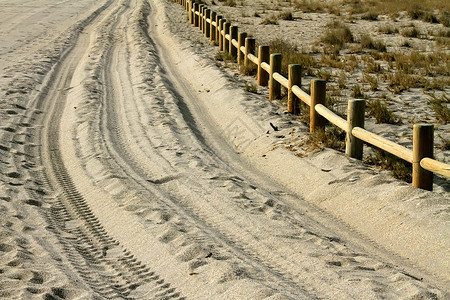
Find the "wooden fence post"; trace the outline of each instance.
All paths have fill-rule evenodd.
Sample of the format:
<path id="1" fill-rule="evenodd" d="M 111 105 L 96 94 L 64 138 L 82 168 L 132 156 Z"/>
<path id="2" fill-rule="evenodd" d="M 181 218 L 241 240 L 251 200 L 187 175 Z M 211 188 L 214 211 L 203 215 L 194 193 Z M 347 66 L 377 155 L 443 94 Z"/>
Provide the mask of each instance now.
<path id="1" fill-rule="evenodd" d="M 188 0 L 188 15 L 190 24 L 193 24 L 194 23 L 192 10 L 193 8 L 192 1 L 190 0 Z"/>
<path id="2" fill-rule="evenodd" d="M 243 32 L 240 32 L 238 35 L 238 41 L 237 58 L 237 63 L 240 65 L 242 65 L 244 61 L 243 57 L 243 52 L 241 51 L 241 47 L 244 46 L 245 46 L 245 40 L 247 36 L 247 33 Z"/>
<path id="3" fill-rule="evenodd" d="M 269 83 L 269 100 L 273 100 L 279 98 L 281 94 L 281 84 L 276 81 L 273 77 L 273 73 L 278 72 L 276 73 L 281 73 L 282 63 L 282 55 L 278 53 L 274 54 L 270 54 L 270 62 Z"/>
<path id="4" fill-rule="evenodd" d="M 246 38 L 245 40 L 245 44 L 244 63 L 244 68 L 247 69 L 249 68 L 249 64 L 250 60 L 248 58 L 248 54 L 254 54 L 255 50 L 256 40 L 253 38 Z"/>
<path id="5" fill-rule="evenodd" d="M 229 47 L 230 45 L 229 51 L 232 57 L 235 58 L 237 57 L 237 48 L 233 45 L 232 41 L 233 39 L 237 40 L 238 38 L 238 26 L 231 26 L 230 29 L 230 42 Z"/>
<path id="6" fill-rule="evenodd" d="M 290 64 L 288 67 L 288 95 L 287 112 L 289 113 L 298 114 L 300 113 L 298 100 L 299 100 L 297 96 L 296 97 L 291 88 L 295 85 L 301 87 L 301 75 L 302 69 L 301 65 L 297 64 Z"/>
<path id="7" fill-rule="evenodd" d="M 412 185 L 415 187 L 431 191 L 433 187 L 433 173 L 425 169 L 420 166 L 420 162 L 424 157 L 433 158 L 434 136 L 434 126 L 430 124 L 415 124 L 413 127 L 413 168 Z"/>
<path id="8" fill-rule="evenodd" d="M 364 128 L 365 112 L 365 100 L 361 99 L 354 99 L 348 101 L 347 124 L 346 144 L 346 148 L 345 153 L 349 156 L 361 160 L 363 155 L 363 141 L 353 136 L 352 131 L 354 127 Z"/>
<path id="9" fill-rule="evenodd" d="M 224 43 L 223 35 L 224 25 L 226 22 L 226 20 L 224 19 L 220 19 L 219 22 L 219 33 L 218 37 L 219 43 L 219 51 L 223 51 L 223 41 Z"/>
<path id="10" fill-rule="evenodd" d="M 198 27 L 199 25 L 199 16 L 197 16 L 196 12 L 197 12 L 199 8 L 199 4 L 198 3 L 194 3 L 194 9 L 192 13 L 193 13 L 194 25 L 194 27 Z"/>
<path id="11" fill-rule="evenodd" d="M 202 13 L 202 29 L 201 27 L 202 34 L 205 34 L 206 22 L 206 8 L 207 10 L 206 4 L 203 8 Z"/>
<path id="12" fill-rule="evenodd" d="M 310 133 L 319 128 L 323 128 L 325 124 L 325 119 L 320 115 L 316 112 L 315 107 L 316 104 L 320 104 L 325 105 L 326 97 L 326 81 L 322 80 L 315 79 L 311 81 L 311 92 L 310 115 Z"/>
<path id="13" fill-rule="evenodd" d="M 206 9 L 205 14 L 205 37 L 208 38 L 210 37 L 210 32 L 211 26 L 212 25 L 208 24 L 207 19 L 210 19 L 211 24 L 212 23 L 211 18 L 211 11 L 210 9 Z"/>
<path id="14" fill-rule="evenodd" d="M 199 22 L 198 27 L 201 31 L 202 30 L 203 22 L 203 9 L 204 5 L 202 4 L 201 4 L 199 6 Z"/>
<path id="15" fill-rule="evenodd" d="M 221 36 L 221 23 L 220 23 L 223 18 L 221 15 L 217 15 L 216 18 L 216 33 L 215 40 L 216 44 L 220 44 Z"/>
<path id="16" fill-rule="evenodd" d="M 230 32 L 231 23 L 230 22 L 226 22 L 224 25 L 223 43 L 223 51 L 228 53 L 229 51 L 229 41 L 226 37 Z"/>
<path id="17" fill-rule="evenodd" d="M 264 69 L 263 70 L 261 65 L 263 61 L 264 62 L 269 63 L 270 57 L 270 47 L 268 46 L 259 46 L 258 51 L 258 61 L 257 80 L 257 84 L 261 86 L 267 86 L 268 84 L 269 75 Z"/>
<path id="18" fill-rule="evenodd" d="M 213 21 L 216 22 L 216 13 L 215 11 L 211 11 L 210 20 L 210 42 L 215 42 L 216 30 L 213 24 Z M 216 25 L 217 27 L 217 22 Z"/>

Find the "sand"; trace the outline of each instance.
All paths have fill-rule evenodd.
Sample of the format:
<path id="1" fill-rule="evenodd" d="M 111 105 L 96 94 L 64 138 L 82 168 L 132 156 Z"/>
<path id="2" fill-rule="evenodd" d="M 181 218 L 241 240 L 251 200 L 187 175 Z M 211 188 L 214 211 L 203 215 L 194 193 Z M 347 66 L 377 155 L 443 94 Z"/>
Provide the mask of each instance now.
<path id="1" fill-rule="evenodd" d="M 194 41 L 201 39 L 200 33 L 186 22 L 186 15 L 178 4 L 162 0 L 59 1 L 1 1 L 0 92 L 0 210 L 1 214 L 0 255 L 0 297 L 7 299 L 110 299 L 114 298 L 147 299 L 444 299 L 449 296 L 449 262 L 448 191 L 442 188 L 434 192 L 421 191 L 328 148 L 301 159 L 285 148 L 277 133 L 287 135 L 293 130 L 306 134 L 308 128 L 265 97 L 246 93 L 242 79 L 217 66 L 210 58 L 215 48 Z M 275 124 L 281 130 L 275 134 L 269 123 Z"/>

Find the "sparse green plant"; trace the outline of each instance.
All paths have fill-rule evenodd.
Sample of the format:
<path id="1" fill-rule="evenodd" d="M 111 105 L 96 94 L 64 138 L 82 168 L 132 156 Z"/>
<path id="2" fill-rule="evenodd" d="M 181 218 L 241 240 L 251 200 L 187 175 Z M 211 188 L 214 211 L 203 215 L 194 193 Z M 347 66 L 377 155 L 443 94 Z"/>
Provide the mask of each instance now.
<path id="1" fill-rule="evenodd" d="M 426 80 L 422 77 L 424 76 L 406 74 L 405 72 L 398 71 L 393 74 L 388 74 L 387 79 L 389 80 L 388 85 L 388 89 L 390 89 L 393 93 L 398 94 L 404 91 L 406 91 L 413 87 L 422 88 L 425 86 Z"/>
<path id="2" fill-rule="evenodd" d="M 232 62 L 234 61 L 234 57 L 229 53 L 228 52 L 224 52 L 220 51 L 215 55 L 214 59 L 218 61 L 223 61 L 227 63 L 228 62 Z"/>
<path id="3" fill-rule="evenodd" d="M 251 63 L 250 63 L 246 66 L 242 65 L 241 67 L 240 65 L 240 70 L 244 75 L 253 76 L 257 74 L 257 68 L 255 64 Z"/>
<path id="4" fill-rule="evenodd" d="M 438 122 L 442 124 L 446 124 L 450 123 L 450 107 L 449 109 L 450 102 L 450 98 L 447 94 L 443 94 L 439 97 L 434 94 L 435 93 L 431 93 L 427 95 L 429 95 L 431 99 L 427 102 L 430 107 L 431 107 L 435 114 L 435 117 Z"/>
<path id="5" fill-rule="evenodd" d="M 366 66 L 365 71 L 371 73 L 380 73 L 382 72 L 382 68 L 381 65 L 373 60 L 372 61 L 366 62 Z"/>
<path id="6" fill-rule="evenodd" d="M 270 15 L 261 22 L 261 25 L 279 25 L 277 16 L 276 16 L 272 14 Z"/>
<path id="7" fill-rule="evenodd" d="M 251 93 L 258 94 L 258 90 L 256 85 L 252 84 L 250 84 L 246 83 L 245 86 L 245 90 Z"/>
<path id="8" fill-rule="evenodd" d="M 398 29 L 393 26 L 389 25 L 379 26 L 378 31 L 379 33 L 390 34 L 395 34 L 399 32 Z"/>
<path id="9" fill-rule="evenodd" d="M 226 0 L 224 4 L 225 6 L 234 7 L 236 6 L 236 1 L 234 0 Z"/>
<path id="10" fill-rule="evenodd" d="M 446 47 L 450 47 L 450 38 L 442 37 L 437 37 L 436 40 L 437 45 L 443 46 Z"/>
<path id="11" fill-rule="evenodd" d="M 413 25 L 412 27 L 408 27 L 402 30 L 401 32 L 402 36 L 407 37 L 413 38 L 417 38 L 419 35 L 420 34 L 417 28 Z"/>
<path id="12" fill-rule="evenodd" d="M 378 80 L 376 76 L 373 76 L 369 74 L 365 73 L 363 73 L 363 81 L 368 83 L 369 84 L 372 91 L 376 91 L 378 88 Z"/>
<path id="13" fill-rule="evenodd" d="M 328 55 L 322 54 L 320 58 L 320 63 L 324 66 L 333 68 L 337 68 L 341 69 L 343 68 L 345 64 L 341 61 L 336 53 L 333 53 Z"/>
<path id="14" fill-rule="evenodd" d="M 450 13 L 449 11 L 441 10 L 438 19 L 439 23 L 447 27 L 450 27 Z"/>
<path id="15" fill-rule="evenodd" d="M 356 84 L 355 86 L 354 84 L 351 94 L 351 96 L 358 99 L 365 99 L 366 97 L 366 96 L 361 89 L 360 85 Z"/>
<path id="16" fill-rule="evenodd" d="M 413 19 L 420 20 L 427 22 L 434 23 L 438 23 L 438 18 L 431 12 L 427 10 L 422 9 L 419 7 L 415 5 L 416 6 L 412 6 L 408 11 L 409 16 Z"/>
<path id="17" fill-rule="evenodd" d="M 346 43 L 350 43 L 354 41 L 354 39 L 350 29 L 342 23 L 338 22 L 333 22 L 328 25 L 328 29 L 321 38 L 320 41 L 339 50 L 343 48 Z"/>
<path id="18" fill-rule="evenodd" d="M 402 44 L 399 46 L 403 47 L 410 48 L 412 47 L 411 43 L 407 40 L 404 40 Z"/>
<path id="19" fill-rule="evenodd" d="M 392 110 L 387 107 L 386 103 L 381 101 L 380 99 L 375 99 L 377 100 L 372 100 L 367 102 L 368 114 L 376 119 L 376 123 L 397 124 L 401 123 L 401 122 L 400 118 L 395 115 L 392 111 Z"/>
<path id="20" fill-rule="evenodd" d="M 364 161 L 370 164 L 380 167 L 381 169 L 390 170 L 393 177 L 409 183 L 412 182 L 412 165 L 409 163 L 389 153 L 375 147 L 373 147 L 373 153 L 368 156 L 364 158 Z"/>
<path id="21" fill-rule="evenodd" d="M 293 17 L 293 12 L 290 10 L 282 12 L 278 15 L 278 19 L 290 21 L 295 19 Z"/>
<path id="22" fill-rule="evenodd" d="M 318 78 L 326 81 L 329 81 L 332 75 L 332 72 L 329 70 L 323 69 L 319 69 L 316 74 Z"/>
<path id="23" fill-rule="evenodd" d="M 375 10 L 371 10 L 367 12 L 361 16 L 361 19 L 366 20 L 374 21 L 378 20 L 378 14 Z"/>
<path id="24" fill-rule="evenodd" d="M 354 71 L 358 66 L 359 65 L 358 60 L 354 54 L 347 56 L 344 57 L 344 69 L 346 72 L 353 73 Z"/>
<path id="25" fill-rule="evenodd" d="M 375 41 L 368 35 L 366 34 L 361 36 L 361 40 L 360 42 L 361 48 L 365 49 L 369 49 L 376 50 L 383 52 L 386 52 L 386 45 L 384 44 L 380 41 Z"/>
<path id="26" fill-rule="evenodd" d="M 341 71 L 339 75 L 338 82 L 338 87 L 342 89 L 346 88 L 347 82 L 347 77 L 344 71 Z"/>
<path id="27" fill-rule="evenodd" d="M 450 150 L 450 139 L 443 137 L 440 135 L 437 136 L 440 138 L 442 144 L 438 147 L 443 151 Z"/>
<path id="28" fill-rule="evenodd" d="M 272 53 L 279 53 L 283 56 L 282 63 L 282 74 L 287 75 L 288 69 L 288 64 L 298 64 L 302 65 L 303 71 L 308 75 L 312 75 L 312 68 L 316 68 L 317 64 L 316 60 L 310 55 L 306 53 L 299 52 L 296 45 L 290 42 L 284 40 L 280 38 L 272 39 L 268 44 Z"/>
<path id="29" fill-rule="evenodd" d="M 295 9 L 299 9 L 303 11 L 304 13 L 321 12 L 325 9 L 325 6 L 322 1 L 314 1 L 304 0 L 300 0 L 295 3 L 294 6 Z"/>
<path id="30" fill-rule="evenodd" d="M 330 125 L 324 128 L 320 128 L 315 130 L 314 132 L 310 134 L 306 143 L 311 147 L 310 150 L 322 149 L 325 147 L 341 151 L 345 150 L 345 137 L 346 135 L 344 131 L 335 126 Z"/>

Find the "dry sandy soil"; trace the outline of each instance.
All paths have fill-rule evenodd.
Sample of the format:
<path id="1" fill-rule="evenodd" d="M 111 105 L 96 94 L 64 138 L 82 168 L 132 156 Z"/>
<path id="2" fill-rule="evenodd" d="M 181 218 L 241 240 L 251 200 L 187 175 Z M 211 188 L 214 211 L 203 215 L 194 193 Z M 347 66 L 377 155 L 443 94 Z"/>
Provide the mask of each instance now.
<path id="1" fill-rule="evenodd" d="M 448 299 L 450 287 L 448 182 L 442 180 L 433 193 L 419 190 L 333 150 L 325 149 L 300 158 L 284 146 L 288 140 L 280 135 L 304 138 L 308 127 L 262 95 L 250 94 L 244 90 L 245 84 L 233 69 L 224 70 L 211 61 L 215 49 L 202 40 L 200 33 L 186 22 L 186 14 L 178 4 L 162 0 L 106 0 L 54 1 L 0 0 L 0 98 L 0 298 L 5 299 L 442 299 Z M 279 126 L 279 132 L 274 133 L 269 123 Z"/>

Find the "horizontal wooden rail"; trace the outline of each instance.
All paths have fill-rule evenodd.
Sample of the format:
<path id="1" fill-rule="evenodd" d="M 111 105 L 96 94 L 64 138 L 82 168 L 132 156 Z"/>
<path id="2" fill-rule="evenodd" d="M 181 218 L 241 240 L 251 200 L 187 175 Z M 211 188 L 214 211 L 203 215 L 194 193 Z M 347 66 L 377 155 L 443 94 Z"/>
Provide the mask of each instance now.
<path id="1" fill-rule="evenodd" d="M 234 39 L 233 38 L 231 42 L 237 49 L 239 46 L 238 41 Z"/>
<path id="2" fill-rule="evenodd" d="M 299 86 L 296 85 L 292 87 L 292 89 L 293 93 L 301 100 L 305 103 L 309 105 L 310 107 L 311 100 L 311 96 L 301 89 Z"/>
<path id="3" fill-rule="evenodd" d="M 243 55 L 247 55 L 246 51 L 245 46 L 241 46 L 240 50 L 245 54 Z"/>
<path id="4" fill-rule="evenodd" d="M 248 59 L 253 62 L 253 63 L 258 64 L 258 58 L 254 55 L 250 53 L 248 55 Z"/>
<path id="5" fill-rule="evenodd" d="M 425 169 L 434 173 L 436 173 L 446 177 L 450 178 L 450 165 L 440 162 L 430 158 L 423 158 L 420 162 L 420 166 Z"/>
<path id="6" fill-rule="evenodd" d="M 283 86 L 283 87 L 288 88 L 288 79 L 283 76 L 280 74 L 276 72 L 273 74 L 273 78 Z"/>
<path id="7" fill-rule="evenodd" d="M 402 146 L 384 138 L 359 127 L 353 127 L 352 134 L 356 137 L 379 148 L 392 154 L 410 163 L 414 162 L 413 161 L 413 152 L 405 147 Z"/>
<path id="8" fill-rule="evenodd" d="M 348 130 L 347 125 L 347 120 L 344 119 L 339 116 L 321 104 L 318 104 L 314 106 L 317 113 L 318 113 L 326 119 L 341 129 L 345 131 L 347 131 Z"/>
<path id="9" fill-rule="evenodd" d="M 225 38 L 228 40 L 230 40 L 230 34 L 225 34 Z"/>
<path id="10" fill-rule="evenodd" d="M 262 62 L 261 65 L 262 69 L 266 71 L 266 72 L 270 72 L 270 65 L 268 63 L 264 62 Z"/>

